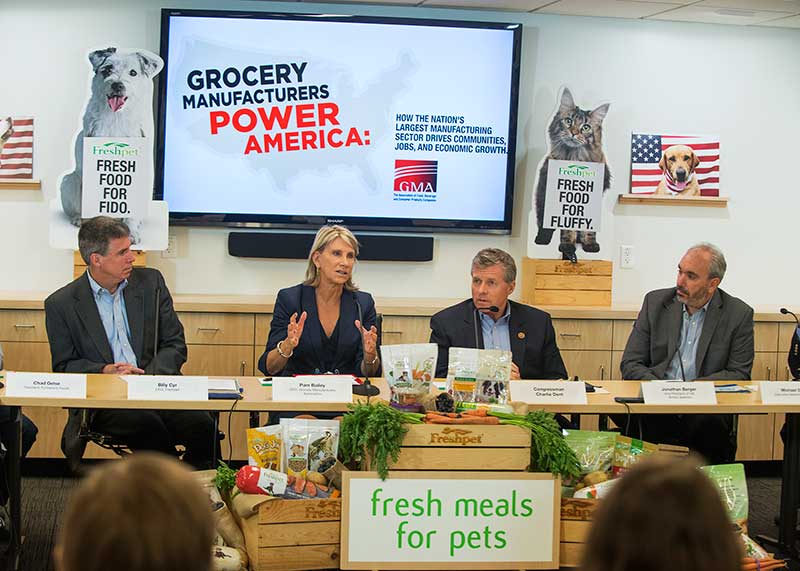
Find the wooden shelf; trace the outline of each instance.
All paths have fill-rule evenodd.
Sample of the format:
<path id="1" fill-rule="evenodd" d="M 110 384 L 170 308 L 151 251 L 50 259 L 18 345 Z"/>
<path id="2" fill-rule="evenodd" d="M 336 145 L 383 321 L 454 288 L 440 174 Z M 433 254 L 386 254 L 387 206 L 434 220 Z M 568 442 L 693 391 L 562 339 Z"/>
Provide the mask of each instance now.
<path id="1" fill-rule="evenodd" d="M 627 194 L 620 194 L 618 200 L 619 204 L 661 205 L 707 207 L 726 208 L 729 199 L 726 197 L 713 197 L 707 196 L 685 197 L 669 195 Z"/>
<path id="2" fill-rule="evenodd" d="M 0 190 L 10 190 L 14 189 L 33 190 L 41 190 L 41 180 L 27 179 L 4 179 L 0 178 Z"/>

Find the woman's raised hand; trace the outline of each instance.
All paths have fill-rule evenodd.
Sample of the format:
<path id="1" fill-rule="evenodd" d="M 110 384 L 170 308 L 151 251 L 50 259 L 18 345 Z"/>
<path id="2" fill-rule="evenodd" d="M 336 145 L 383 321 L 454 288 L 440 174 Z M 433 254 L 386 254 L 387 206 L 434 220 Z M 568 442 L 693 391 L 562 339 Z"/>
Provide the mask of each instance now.
<path id="1" fill-rule="evenodd" d="M 287 327 L 287 338 L 283 343 L 289 345 L 288 350 L 293 351 L 298 345 L 303 332 L 307 316 L 307 312 L 303 311 L 298 321 L 297 319 L 297 312 L 293 313 Z"/>
<path id="2" fill-rule="evenodd" d="M 355 324 L 361 334 L 363 347 L 364 359 L 366 361 L 371 361 L 377 356 L 377 330 L 374 325 L 368 330 L 364 328 L 359 320 L 355 320 Z"/>

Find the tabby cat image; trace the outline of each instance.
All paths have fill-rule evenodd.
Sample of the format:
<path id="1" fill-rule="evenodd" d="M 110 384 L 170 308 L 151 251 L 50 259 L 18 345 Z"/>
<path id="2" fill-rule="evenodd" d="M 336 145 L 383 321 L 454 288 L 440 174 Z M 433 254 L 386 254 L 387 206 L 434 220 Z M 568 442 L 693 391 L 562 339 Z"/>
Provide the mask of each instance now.
<path id="1" fill-rule="evenodd" d="M 602 124 L 610 104 L 604 104 L 591 111 L 585 111 L 577 106 L 569 89 L 565 87 L 562 92 L 560 105 L 551 122 L 548 131 L 550 151 L 541 166 L 537 182 L 536 197 L 536 208 L 538 232 L 534 243 L 541 245 L 550 244 L 554 230 L 543 228 L 548 167 L 550 159 L 605 163 L 604 193 L 610 186 L 611 176 L 602 148 Z M 576 240 L 581 242 L 584 252 L 597 252 L 601 249 L 594 232 L 562 230 L 559 250 L 565 259 L 576 260 L 575 249 Z"/>

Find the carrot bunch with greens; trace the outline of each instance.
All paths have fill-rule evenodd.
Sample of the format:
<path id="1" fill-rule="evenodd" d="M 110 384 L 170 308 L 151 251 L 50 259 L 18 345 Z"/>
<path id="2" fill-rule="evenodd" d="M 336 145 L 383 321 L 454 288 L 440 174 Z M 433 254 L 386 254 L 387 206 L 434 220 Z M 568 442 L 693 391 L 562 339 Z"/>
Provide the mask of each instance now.
<path id="1" fill-rule="evenodd" d="M 350 405 L 349 410 L 344 416 L 340 424 L 339 452 L 343 462 L 355 462 L 360 468 L 369 458 L 370 468 L 376 470 L 382 479 L 387 479 L 389 460 L 397 462 L 403 439 L 408 430 L 403 424 L 421 424 L 425 415 L 418 413 L 404 412 L 379 402 L 372 404 L 359 403 Z"/>
<path id="2" fill-rule="evenodd" d="M 788 567 L 786 561 L 781 559 L 762 559 L 758 560 L 750 557 L 743 558 L 742 569 L 745 571 L 764 571 Z"/>

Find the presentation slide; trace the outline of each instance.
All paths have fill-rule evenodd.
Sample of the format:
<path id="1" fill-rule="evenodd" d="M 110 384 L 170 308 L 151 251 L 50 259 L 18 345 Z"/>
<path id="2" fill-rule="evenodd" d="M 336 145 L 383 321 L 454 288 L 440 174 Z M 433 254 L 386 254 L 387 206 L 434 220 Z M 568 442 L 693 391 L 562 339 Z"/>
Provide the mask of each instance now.
<path id="1" fill-rule="evenodd" d="M 178 16 L 169 16 L 166 91 L 163 121 L 163 196 L 173 213 L 236 214 L 484 221 L 505 220 L 509 154 L 515 33 L 510 29 L 497 29 L 315 20 Z"/>

